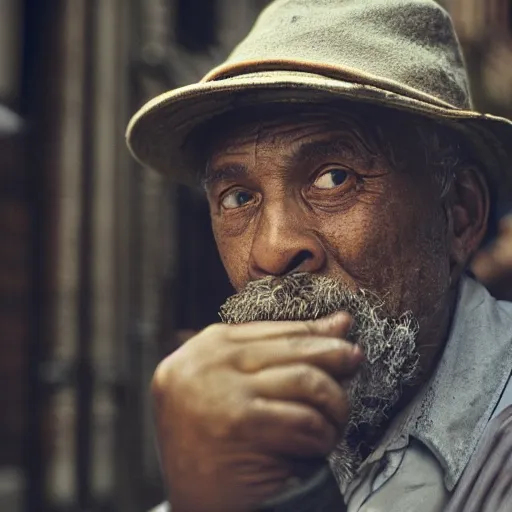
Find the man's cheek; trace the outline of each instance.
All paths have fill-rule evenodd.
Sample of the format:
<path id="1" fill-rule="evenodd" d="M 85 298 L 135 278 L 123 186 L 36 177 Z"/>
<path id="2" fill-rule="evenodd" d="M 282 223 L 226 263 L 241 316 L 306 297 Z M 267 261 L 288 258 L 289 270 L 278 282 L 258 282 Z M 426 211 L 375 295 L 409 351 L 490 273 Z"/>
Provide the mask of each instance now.
<path id="1" fill-rule="evenodd" d="M 218 239 L 216 238 L 219 254 L 231 284 L 237 292 L 247 284 L 249 273 L 249 256 L 243 245 L 234 243 L 230 243 L 222 239 Z"/>
<path id="2" fill-rule="evenodd" d="M 375 284 L 381 281 L 384 272 L 390 265 L 395 264 L 400 256 L 400 238 L 394 229 L 390 229 L 377 215 L 372 219 L 355 219 L 345 224 L 345 229 L 329 229 L 326 234 L 326 238 L 330 247 L 330 252 L 336 254 L 335 259 L 342 269 L 357 280 L 360 287 L 373 289 Z"/>

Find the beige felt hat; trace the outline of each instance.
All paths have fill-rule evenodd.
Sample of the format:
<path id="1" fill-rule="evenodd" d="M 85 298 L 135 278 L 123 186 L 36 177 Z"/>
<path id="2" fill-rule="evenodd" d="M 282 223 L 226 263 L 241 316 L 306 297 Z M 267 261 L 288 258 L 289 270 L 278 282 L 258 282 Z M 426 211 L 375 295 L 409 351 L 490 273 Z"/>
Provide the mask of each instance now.
<path id="1" fill-rule="evenodd" d="M 146 104 L 134 115 L 127 129 L 127 144 L 137 160 L 146 166 L 168 175 L 175 181 L 194 184 L 198 164 L 197 147 L 187 143 L 188 137 L 199 126 L 218 115 L 241 107 L 273 103 L 322 103 L 342 99 L 385 106 L 428 116 L 451 125 L 466 135 L 487 167 L 488 177 L 498 199 L 510 200 L 512 196 L 512 121 L 474 111 L 471 100 L 467 75 L 458 41 L 448 14 L 434 0 L 276 0 L 263 12 L 248 36 L 233 52 L 227 61 L 209 73 L 201 82 L 164 93 Z"/>

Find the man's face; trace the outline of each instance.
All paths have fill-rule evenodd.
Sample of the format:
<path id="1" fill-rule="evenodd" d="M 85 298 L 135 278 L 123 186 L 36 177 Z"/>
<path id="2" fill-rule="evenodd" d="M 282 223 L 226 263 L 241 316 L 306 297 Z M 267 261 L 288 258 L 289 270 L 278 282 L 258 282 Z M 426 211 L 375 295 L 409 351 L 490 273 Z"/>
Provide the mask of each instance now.
<path id="1" fill-rule="evenodd" d="M 221 316 L 226 323 L 240 323 L 261 320 L 307 320 L 342 310 L 349 312 L 355 320 L 348 339 L 360 345 L 367 358 L 358 375 L 350 381 L 348 391 L 352 410 L 344 435 L 331 459 L 332 468 L 340 478 L 350 478 L 362 459 L 359 446 L 373 445 L 382 426 L 400 401 L 404 388 L 419 383 L 423 371 L 427 370 L 444 337 L 450 270 L 448 223 L 438 184 L 426 171 L 420 148 L 402 127 L 390 134 L 394 123 L 387 123 L 352 113 L 335 110 L 308 109 L 280 115 L 256 114 L 226 124 L 230 129 L 217 131 L 213 139 L 205 180 L 214 231 L 221 257 L 237 293 L 221 307 Z M 393 143 L 412 144 L 410 153 L 417 149 L 418 159 L 404 151 L 391 151 L 381 135 Z"/>
<path id="2" fill-rule="evenodd" d="M 379 149 L 372 139 L 376 127 L 354 114 L 326 108 L 309 108 L 272 118 L 266 113 L 237 121 L 214 135 L 209 158 L 206 185 L 214 233 L 221 257 L 233 286 L 239 292 L 248 282 L 268 276 L 282 276 L 291 272 L 307 272 L 336 279 L 351 290 L 367 289 L 382 298 L 390 315 L 411 311 L 419 321 L 421 330 L 430 330 L 439 310 L 446 307 L 446 293 L 449 284 L 450 268 L 446 223 L 438 187 L 425 170 L 419 156 L 417 166 L 413 157 L 399 169 Z"/>

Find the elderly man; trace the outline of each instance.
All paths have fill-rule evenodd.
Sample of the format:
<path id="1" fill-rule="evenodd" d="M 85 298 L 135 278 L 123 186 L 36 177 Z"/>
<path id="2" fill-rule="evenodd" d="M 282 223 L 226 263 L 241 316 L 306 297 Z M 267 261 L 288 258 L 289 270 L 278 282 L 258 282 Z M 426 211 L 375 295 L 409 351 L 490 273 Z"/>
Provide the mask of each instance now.
<path id="1" fill-rule="evenodd" d="M 203 185 L 210 207 L 213 230 L 224 266 L 237 293 L 221 307 L 222 323 L 204 329 L 158 366 L 153 384 L 160 455 L 173 512 L 232 511 L 444 511 L 490 422 L 511 402 L 512 336 L 512 305 L 494 300 L 466 269 L 476 251 L 496 226 L 496 206 L 511 197 L 511 122 L 473 111 L 462 56 L 448 15 L 432 0 L 278 0 L 265 10 L 249 35 L 222 66 L 212 71 L 202 82 L 161 95 L 137 112 L 128 129 L 128 143 L 137 160 L 184 183 Z"/>

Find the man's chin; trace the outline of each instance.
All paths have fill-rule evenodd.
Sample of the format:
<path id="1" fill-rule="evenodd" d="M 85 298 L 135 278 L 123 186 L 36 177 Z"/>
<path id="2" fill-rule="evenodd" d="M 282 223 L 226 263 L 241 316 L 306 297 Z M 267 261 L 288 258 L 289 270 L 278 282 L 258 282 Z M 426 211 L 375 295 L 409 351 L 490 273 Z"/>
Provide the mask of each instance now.
<path id="1" fill-rule="evenodd" d="M 419 324 L 409 312 L 396 317 L 386 314 L 385 303 L 370 292 L 361 290 L 354 292 L 333 279 L 312 274 L 294 274 L 278 279 L 268 278 L 250 283 L 244 290 L 228 299 L 221 309 L 221 317 L 224 322 L 237 324 L 258 321 L 302 321 L 319 319 L 344 310 L 352 316 L 353 324 L 347 338 L 361 346 L 366 358 L 359 373 L 351 379 L 348 389 L 351 411 L 345 437 L 336 456 L 339 465 L 347 475 L 356 467 L 360 460 L 358 441 L 367 442 L 369 439 L 362 439 L 369 430 L 376 429 L 386 419 L 386 415 L 399 399 L 401 391 L 417 375 L 419 357 L 415 346 Z"/>

